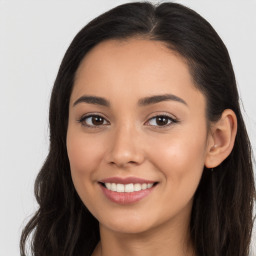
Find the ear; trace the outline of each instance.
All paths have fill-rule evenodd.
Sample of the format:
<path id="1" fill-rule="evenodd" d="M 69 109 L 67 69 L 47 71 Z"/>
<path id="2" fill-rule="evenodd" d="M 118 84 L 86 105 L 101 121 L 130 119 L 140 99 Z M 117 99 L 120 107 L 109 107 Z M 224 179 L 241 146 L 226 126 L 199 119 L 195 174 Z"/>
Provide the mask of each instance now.
<path id="1" fill-rule="evenodd" d="M 219 165 L 228 157 L 231 152 L 233 148 L 237 131 L 237 119 L 235 113 L 230 109 L 224 110 L 220 119 L 216 122 L 212 124 L 209 132 L 208 139 L 207 149 L 205 161 L 205 166 L 208 168 L 213 168 Z"/>

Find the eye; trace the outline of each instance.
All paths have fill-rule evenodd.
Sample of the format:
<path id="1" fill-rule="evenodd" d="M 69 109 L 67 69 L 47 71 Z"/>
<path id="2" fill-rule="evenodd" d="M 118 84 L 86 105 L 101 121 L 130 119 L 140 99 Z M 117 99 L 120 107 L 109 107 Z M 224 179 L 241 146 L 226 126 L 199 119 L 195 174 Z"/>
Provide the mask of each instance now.
<path id="1" fill-rule="evenodd" d="M 105 125 L 109 124 L 109 123 L 106 119 L 99 115 L 86 115 L 88 116 L 84 116 L 79 120 L 79 124 L 80 123 L 85 126 L 92 127 L 92 128 Z"/>
<path id="2" fill-rule="evenodd" d="M 152 118 L 148 120 L 146 124 L 152 126 L 156 126 L 163 127 L 171 125 L 173 123 L 177 123 L 178 121 L 171 117 L 166 115 L 157 115 L 159 116 L 152 117 Z"/>

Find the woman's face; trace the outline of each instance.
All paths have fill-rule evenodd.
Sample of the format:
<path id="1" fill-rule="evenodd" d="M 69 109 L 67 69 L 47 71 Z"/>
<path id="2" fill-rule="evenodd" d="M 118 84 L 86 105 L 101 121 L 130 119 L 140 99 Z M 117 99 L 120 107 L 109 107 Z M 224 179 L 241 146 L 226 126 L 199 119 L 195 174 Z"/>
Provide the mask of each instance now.
<path id="1" fill-rule="evenodd" d="M 126 41 L 109 40 L 99 44 L 88 53 L 82 62 L 77 72 L 69 108 L 69 119 L 67 137 L 67 147 L 73 183 L 82 201 L 90 211 L 99 221 L 101 226 L 113 231 L 129 233 L 137 233 L 150 230 L 165 225 L 188 223 L 190 216 L 194 193 L 199 183 L 204 166 L 207 150 L 208 137 L 206 115 L 206 103 L 203 94 L 195 88 L 188 67 L 182 58 L 170 50 L 161 42 L 138 39 L 130 39 Z"/>

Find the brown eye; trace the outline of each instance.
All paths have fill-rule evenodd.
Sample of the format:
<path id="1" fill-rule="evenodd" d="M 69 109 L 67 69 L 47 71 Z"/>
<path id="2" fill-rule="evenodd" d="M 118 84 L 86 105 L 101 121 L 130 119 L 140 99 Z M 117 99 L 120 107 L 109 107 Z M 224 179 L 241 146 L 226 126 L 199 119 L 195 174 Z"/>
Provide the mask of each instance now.
<path id="1" fill-rule="evenodd" d="M 80 121 L 83 125 L 87 126 L 92 127 L 100 126 L 108 124 L 108 123 L 105 118 L 102 117 L 98 115 L 89 115 L 91 116 L 86 116 L 81 119 Z"/>
<path id="2" fill-rule="evenodd" d="M 178 122 L 174 119 L 168 116 L 164 115 L 158 115 L 160 116 L 156 116 L 152 118 L 148 121 L 148 125 L 153 126 L 160 126 L 158 127 L 164 126 L 168 126 L 173 123 L 174 123 Z"/>
<path id="3" fill-rule="evenodd" d="M 93 125 L 100 125 L 104 124 L 104 119 L 102 117 L 98 116 L 93 116 L 92 118 L 91 116 L 91 121 Z"/>
<path id="4" fill-rule="evenodd" d="M 158 117 L 156 119 L 156 124 L 160 126 L 163 126 L 168 124 L 169 120 L 169 118 L 162 116 Z"/>

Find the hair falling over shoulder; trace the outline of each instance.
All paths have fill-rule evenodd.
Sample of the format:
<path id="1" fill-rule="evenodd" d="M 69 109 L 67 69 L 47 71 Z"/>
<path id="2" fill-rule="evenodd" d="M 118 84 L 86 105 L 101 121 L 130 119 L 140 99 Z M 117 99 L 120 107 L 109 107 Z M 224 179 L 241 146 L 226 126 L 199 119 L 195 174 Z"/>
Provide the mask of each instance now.
<path id="1" fill-rule="evenodd" d="M 191 236 L 197 256 L 248 256 L 253 222 L 253 207 L 255 200 L 255 188 L 252 161 L 252 151 L 240 109 L 239 99 L 233 67 L 226 47 L 218 35 L 209 23 L 194 11 L 182 5 L 175 3 L 165 3 L 154 5 L 147 2 L 136 2 L 118 6 L 94 19 L 88 24 L 75 36 L 62 61 L 52 91 L 49 114 L 50 132 L 50 150 L 43 166 L 37 177 L 34 189 L 39 208 L 23 230 L 20 242 L 20 251 L 22 256 L 28 255 L 25 250 L 29 249 L 34 256 L 58 256 L 91 255 L 99 239 L 98 222 L 85 207 L 76 192 L 71 177 L 66 145 L 69 100 L 72 90 L 75 74 L 84 56 L 96 45 L 105 40 L 112 39 L 124 39 L 137 36 L 164 42 L 170 49 L 175 51 L 187 60 L 191 74 L 198 89 L 205 95 L 207 102 L 207 117 L 209 121 L 216 121 L 224 110 L 228 108 L 233 110 L 237 116 L 238 128 L 236 139 L 232 152 L 225 161 L 212 172 L 205 168 L 198 188 L 195 195 L 191 218 L 190 229 Z"/>

